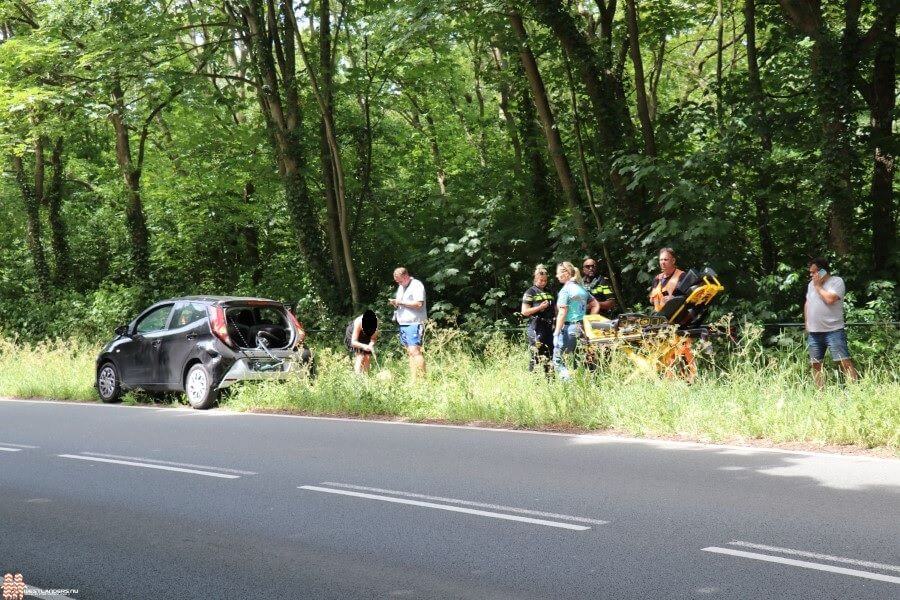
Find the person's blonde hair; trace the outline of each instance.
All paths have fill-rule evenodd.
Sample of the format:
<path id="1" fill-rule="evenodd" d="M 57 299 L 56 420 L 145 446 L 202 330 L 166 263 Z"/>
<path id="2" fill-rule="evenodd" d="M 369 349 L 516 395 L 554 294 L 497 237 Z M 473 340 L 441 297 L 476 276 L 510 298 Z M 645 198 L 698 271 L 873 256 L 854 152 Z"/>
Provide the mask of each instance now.
<path id="1" fill-rule="evenodd" d="M 549 273 L 546 266 L 543 264 L 537 264 L 533 272 L 534 277 L 540 276 L 549 277 Z"/>
<path id="2" fill-rule="evenodd" d="M 404 267 L 398 267 L 394 270 L 393 275 L 395 277 L 402 277 L 408 275 L 408 270 Z"/>
<path id="3" fill-rule="evenodd" d="M 571 262 L 565 261 L 558 264 L 556 268 L 561 268 L 565 270 L 570 276 L 570 278 L 574 280 L 580 285 L 582 284 L 582 279 L 579 271 Z"/>

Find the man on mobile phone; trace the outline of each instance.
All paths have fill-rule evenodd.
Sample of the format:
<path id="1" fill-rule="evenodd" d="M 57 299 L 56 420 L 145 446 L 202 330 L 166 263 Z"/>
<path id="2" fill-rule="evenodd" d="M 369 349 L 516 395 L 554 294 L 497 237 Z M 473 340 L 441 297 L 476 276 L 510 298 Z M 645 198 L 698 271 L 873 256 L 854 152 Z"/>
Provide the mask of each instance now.
<path id="1" fill-rule="evenodd" d="M 398 267 L 393 274 L 394 281 L 399 285 L 394 297 L 388 301 L 395 308 L 394 319 L 398 324 L 400 342 L 408 354 L 411 373 L 412 377 L 425 376 L 425 358 L 422 350 L 425 324 L 427 320 L 427 310 L 424 284 L 418 280 L 412 277 L 404 267 Z"/>
<path id="2" fill-rule="evenodd" d="M 850 356 L 845 328 L 843 309 L 843 298 L 845 294 L 845 285 L 842 278 L 829 274 L 830 266 L 826 258 L 817 257 L 808 262 L 809 280 L 804 308 L 805 326 L 808 336 L 808 348 L 814 382 L 819 389 L 824 388 L 824 375 L 822 367 L 826 348 L 830 351 L 832 360 L 837 362 L 849 381 L 858 381 L 858 374 Z"/>

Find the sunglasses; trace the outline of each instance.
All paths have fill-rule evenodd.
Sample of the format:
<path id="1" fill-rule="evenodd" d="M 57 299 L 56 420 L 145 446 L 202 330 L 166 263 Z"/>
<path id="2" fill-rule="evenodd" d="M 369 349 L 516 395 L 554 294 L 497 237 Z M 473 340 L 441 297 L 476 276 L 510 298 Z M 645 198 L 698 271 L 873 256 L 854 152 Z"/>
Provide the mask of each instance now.
<path id="1" fill-rule="evenodd" d="M 596 264 L 586 264 L 581 267 L 585 269 L 590 268 L 596 268 Z"/>

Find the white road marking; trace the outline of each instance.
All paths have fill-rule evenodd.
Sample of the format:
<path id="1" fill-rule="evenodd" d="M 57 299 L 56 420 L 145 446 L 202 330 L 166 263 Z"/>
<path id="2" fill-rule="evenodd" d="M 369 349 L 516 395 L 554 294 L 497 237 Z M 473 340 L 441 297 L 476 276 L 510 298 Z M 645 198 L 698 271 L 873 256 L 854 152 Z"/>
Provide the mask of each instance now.
<path id="1" fill-rule="evenodd" d="M 0 451 L 11 452 L 19 452 L 23 449 L 19 448 L 14 448 L 0 447 Z"/>
<path id="2" fill-rule="evenodd" d="M 728 543 L 729 545 L 785 554 L 790 554 L 803 557 L 835 562 L 850 564 L 857 566 L 879 570 L 886 570 L 900 572 L 900 566 L 860 560 L 786 548 L 776 547 L 736 540 Z"/>
<path id="3" fill-rule="evenodd" d="M 58 457 L 66 458 L 116 464 L 162 470 L 193 474 L 229 479 L 236 479 L 241 476 L 185 468 L 145 463 L 141 462 L 119 460 L 88 456 L 66 454 L 62 454 Z"/>
<path id="4" fill-rule="evenodd" d="M 24 449 L 37 449 L 38 446 L 29 445 L 7 442 L 0 442 L 0 445 L 14 447 Z"/>
<path id="5" fill-rule="evenodd" d="M 803 568 L 823 571 L 898 584 L 900 584 L 900 577 L 835 566 L 757 553 L 717 547 L 706 547 L 703 551 L 740 557 L 756 560 L 778 563 Z"/>
<path id="6" fill-rule="evenodd" d="M 329 493 L 388 502 L 469 514 L 507 520 L 523 522 L 533 524 L 578 531 L 590 530 L 590 526 L 577 525 L 540 519 L 466 508 L 461 507 L 379 495 L 307 485 L 308 486 L 298 486 L 299 489 Z"/>
<path id="7" fill-rule="evenodd" d="M 608 521 L 548 512 L 506 506 L 444 497 L 435 496 L 385 489 L 325 481 L 322 485 L 372 492 L 443 502 L 468 506 L 475 506 L 489 509 L 530 515 L 598 525 L 608 524 Z"/>
<path id="8" fill-rule="evenodd" d="M 201 465 L 168 461 L 138 457 L 125 456 L 101 453 L 89 452 L 82 452 L 81 455 L 127 460 L 131 460 L 155 464 L 160 464 L 183 467 L 202 469 L 206 469 L 242 475 L 255 475 L 258 473 L 248 471 L 226 468 L 205 465 Z"/>

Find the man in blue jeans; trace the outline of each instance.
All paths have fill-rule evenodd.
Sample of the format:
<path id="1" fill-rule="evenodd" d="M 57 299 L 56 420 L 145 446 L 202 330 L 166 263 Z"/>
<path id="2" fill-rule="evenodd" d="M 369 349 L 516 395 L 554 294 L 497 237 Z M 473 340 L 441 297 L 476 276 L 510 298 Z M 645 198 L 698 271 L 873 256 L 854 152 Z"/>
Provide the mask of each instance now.
<path id="1" fill-rule="evenodd" d="M 814 258 L 808 264 L 810 279 L 808 286 L 804 308 L 805 326 L 808 336 L 808 349 L 815 385 L 822 390 L 824 386 L 824 376 L 822 365 L 826 348 L 830 351 L 832 360 L 837 362 L 849 381 L 858 381 L 858 375 L 849 353 L 843 313 L 843 299 L 845 292 L 845 285 L 842 278 L 829 274 L 829 262 L 823 258 Z"/>

